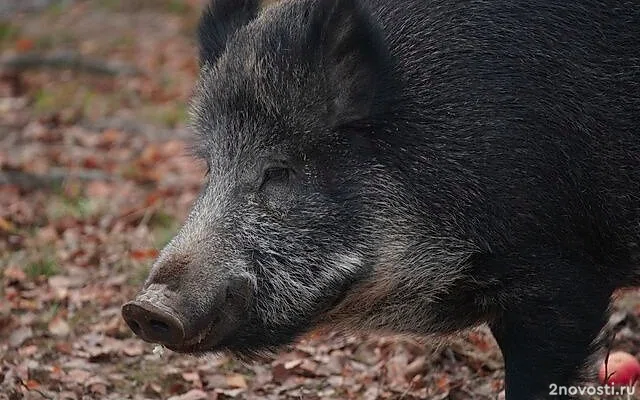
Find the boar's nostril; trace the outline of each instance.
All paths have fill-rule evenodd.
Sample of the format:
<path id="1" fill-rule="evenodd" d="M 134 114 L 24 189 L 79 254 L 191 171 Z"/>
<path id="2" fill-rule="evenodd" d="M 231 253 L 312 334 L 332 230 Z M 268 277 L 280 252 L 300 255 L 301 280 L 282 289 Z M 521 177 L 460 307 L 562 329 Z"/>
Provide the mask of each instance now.
<path id="1" fill-rule="evenodd" d="M 132 320 L 127 322 L 129 326 L 136 335 L 139 335 L 141 330 L 140 325 L 135 321 Z"/>
<path id="2" fill-rule="evenodd" d="M 123 317 L 133 332 L 145 341 L 167 345 L 180 345 L 184 340 L 185 334 L 183 325 L 179 318 L 171 313 L 152 304 L 145 301 L 133 301 L 123 305 L 122 312 Z"/>
<path id="3" fill-rule="evenodd" d="M 151 319 L 149 322 L 151 329 L 159 333 L 164 334 L 168 333 L 170 332 L 170 328 L 168 324 L 162 321 Z"/>

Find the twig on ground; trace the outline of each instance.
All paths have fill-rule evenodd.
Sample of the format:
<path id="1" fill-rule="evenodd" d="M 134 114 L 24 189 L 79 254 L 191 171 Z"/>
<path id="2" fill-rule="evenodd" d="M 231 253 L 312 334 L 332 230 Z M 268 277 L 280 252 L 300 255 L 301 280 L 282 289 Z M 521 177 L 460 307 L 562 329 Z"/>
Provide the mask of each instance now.
<path id="1" fill-rule="evenodd" d="M 155 141 L 159 140 L 180 139 L 192 139 L 192 134 L 190 129 L 185 127 L 170 129 L 157 126 L 149 123 L 145 123 L 133 118 L 125 117 L 107 117 L 96 120 L 84 120 L 79 122 L 79 125 L 90 131 L 100 132 L 106 129 L 113 129 L 120 130 L 127 133 L 138 134 Z"/>
<path id="2" fill-rule="evenodd" d="M 140 70 L 134 66 L 120 63 L 109 62 L 105 60 L 90 58 L 84 56 L 76 52 L 65 51 L 63 52 L 56 52 L 51 54 L 31 53 L 9 56 L 0 58 L 0 67 L 19 70 L 23 70 L 40 68 L 69 69 L 90 73 L 112 75 L 136 75 L 141 74 Z"/>
<path id="3" fill-rule="evenodd" d="M 60 187 L 65 181 L 74 179 L 84 181 L 100 180 L 109 181 L 117 180 L 116 176 L 105 174 L 104 172 L 93 170 L 82 170 L 74 171 L 58 168 L 52 168 L 48 173 L 42 174 L 37 174 L 19 171 L 0 171 L 0 185 L 7 185 L 11 184 L 16 185 L 24 189 L 33 190 L 31 189 Z"/>
<path id="4" fill-rule="evenodd" d="M 18 379 L 19 383 L 23 387 L 28 391 L 32 391 L 37 393 L 43 397 L 44 398 L 50 400 L 55 400 L 54 396 L 42 391 L 37 388 L 32 388 L 27 385 L 22 379 Z"/>

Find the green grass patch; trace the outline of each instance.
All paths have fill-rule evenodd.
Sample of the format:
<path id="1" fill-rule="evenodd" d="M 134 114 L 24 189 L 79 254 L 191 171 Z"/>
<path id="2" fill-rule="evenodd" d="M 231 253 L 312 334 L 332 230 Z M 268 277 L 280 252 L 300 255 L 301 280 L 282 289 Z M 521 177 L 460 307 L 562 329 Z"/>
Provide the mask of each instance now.
<path id="1" fill-rule="evenodd" d="M 68 2 L 62 1 L 54 1 L 47 7 L 46 12 L 48 14 L 55 17 L 59 17 L 63 15 L 65 13 L 68 6 Z"/>
<path id="2" fill-rule="evenodd" d="M 139 286 L 143 284 L 147 277 L 149 273 L 152 265 L 148 263 L 143 265 L 139 265 L 133 269 L 133 272 L 129 274 L 127 282 L 131 285 L 135 286 Z"/>
<path id="3" fill-rule="evenodd" d="M 177 227 L 177 223 L 175 217 L 161 210 L 158 210 L 150 217 L 149 222 L 149 226 L 152 228 L 162 228 L 171 229 Z"/>
<path id="4" fill-rule="evenodd" d="M 189 6 L 184 0 L 170 0 L 166 6 L 167 10 L 172 13 L 181 14 L 185 14 L 189 12 L 191 8 Z"/>
<path id="5" fill-rule="evenodd" d="M 60 308 L 60 303 L 56 302 L 54 302 L 49 305 L 48 311 L 47 309 L 44 313 L 40 314 L 42 320 L 46 322 L 48 322 L 55 317 L 58 312 Z"/>
<path id="6" fill-rule="evenodd" d="M 4 21 L 0 21 L 0 45 L 4 46 L 6 43 L 11 42 L 18 37 L 19 33 L 19 28 L 9 22 Z"/>
<path id="7" fill-rule="evenodd" d="M 50 277 L 55 275 L 59 273 L 59 269 L 57 264 L 55 260 L 52 256 L 48 255 L 43 255 L 41 259 L 28 263 L 25 268 L 25 272 L 27 276 L 31 279 L 35 279 L 41 277 Z"/>
<path id="8" fill-rule="evenodd" d="M 161 210 L 159 210 L 153 214 L 149 221 L 149 226 L 153 239 L 154 246 L 159 249 L 167 245 L 177 232 L 179 228 L 180 224 L 175 217 Z"/>
<path id="9" fill-rule="evenodd" d="M 60 105 L 59 101 L 57 97 L 53 92 L 43 88 L 41 88 L 34 94 L 34 98 L 33 107 L 34 111 L 41 114 L 48 113 L 52 112 L 59 109 Z"/>
<path id="10" fill-rule="evenodd" d="M 33 95 L 33 110 L 38 114 L 50 114 L 59 111 L 65 107 L 73 104 L 77 102 L 78 96 L 82 96 L 86 94 L 78 89 L 77 84 L 72 84 L 70 85 L 58 85 L 47 88 L 39 88 Z"/>
<path id="11" fill-rule="evenodd" d="M 128 93 L 114 92 L 99 92 L 90 84 L 85 83 L 83 79 L 78 79 L 68 82 L 58 82 L 54 85 L 49 86 L 45 88 L 40 88 L 32 94 L 32 108 L 35 114 L 40 116 L 53 114 L 67 108 L 71 108 L 80 111 L 82 115 L 91 119 L 95 119 L 109 115 L 121 107 L 123 102 L 127 101 Z"/>
<path id="12" fill-rule="evenodd" d="M 112 12 L 119 12 L 147 10 L 156 10 L 156 11 L 173 13 L 182 15 L 190 12 L 194 9 L 184 0 L 99 0 L 96 2 L 99 7 Z"/>
<path id="13" fill-rule="evenodd" d="M 153 236 L 154 246 L 159 249 L 165 247 L 175 235 L 177 232 L 178 226 L 168 228 L 158 228 L 153 230 L 152 234 Z"/>
<path id="14" fill-rule="evenodd" d="M 153 123 L 169 128 L 174 128 L 179 125 L 184 124 L 188 119 L 188 108 L 186 105 L 176 102 L 171 104 L 159 106 L 155 105 L 142 110 L 143 117 Z M 165 82 L 167 86 L 171 83 Z"/>
<path id="15" fill-rule="evenodd" d="M 99 207 L 98 203 L 94 200 L 82 196 L 74 197 L 63 197 L 55 196 L 49 203 L 47 211 L 47 214 L 50 219 L 55 220 L 70 216 L 77 219 L 84 219 L 95 214 Z"/>
<path id="16" fill-rule="evenodd" d="M 121 9 L 121 5 L 122 5 L 120 0 L 100 0 L 98 1 L 97 2 L 98 6 L 110 11 L 120 11 Z"/>
<path id="17" fill-rule="evenodd" d="M 136 43 L 136 40 L 134 34 L 125 34 L 127 35 L 122 35 L 115 38 L 111 41 L 111 47 L 121 48 L 125 48 L 129 49 L 134 47 Z"/>
<path id="18" fill-rule="evenodd" d="M 42 36 L 37 38 L 36 37 L 35 47 L 40 50 L 49 50 L 54 48 L 55 46 L 55 40 L 53 36 Z"/>

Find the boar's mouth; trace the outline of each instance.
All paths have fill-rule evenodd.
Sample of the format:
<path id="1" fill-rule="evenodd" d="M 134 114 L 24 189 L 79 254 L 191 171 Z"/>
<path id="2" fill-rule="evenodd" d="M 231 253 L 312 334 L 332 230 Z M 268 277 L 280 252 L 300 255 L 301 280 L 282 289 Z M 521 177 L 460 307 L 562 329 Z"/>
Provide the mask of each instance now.
<path id="1" fill-rule="evenodd" d="M 125 304 L 122 309 L 123 317 L 134 333 L 147 342 L 160 344 L 175 352 L 184 353 L 197 353 L 217 350 L 220 343 L 226 340 L 237 331 L 248 309 L 251 297 L 251 283 L 242 277 L 234 277 L 227 280 L 223 286 L 217 288 L 216 295 L 205 300 L 186 291 L 179 294 L 163 285 L 153 284 L 144 289 L 136 299 Z"/>
<path id="2" fill-rule="evenodd" d="M 211 348 L 218 342 L 224 340 L 224 337 L 213 329 L 222 321 L 220 315 L 216 313 L 212 313 L 210 322 L 198 331 L 193 333 L 190 337 L 185 337 L 185 339 L 182 343 L 176 344 L 167 344 L 164 346 L 175 352 L 186 354 L 203 353 L 211 350 Z"/>

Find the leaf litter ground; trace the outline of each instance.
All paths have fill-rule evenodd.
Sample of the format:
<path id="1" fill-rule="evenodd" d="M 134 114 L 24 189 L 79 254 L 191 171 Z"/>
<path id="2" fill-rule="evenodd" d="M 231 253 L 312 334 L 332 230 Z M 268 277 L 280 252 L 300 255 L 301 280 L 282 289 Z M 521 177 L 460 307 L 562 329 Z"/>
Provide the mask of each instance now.
<path id="1" fill-rule="evenodd" d="M 503 386 L 502 359 L 493 339 L 484 327 L 450 339 L 445 347 L 411 338 L 313 332 L 274 358 L 246 365 L 226 356 L 191 357 L 153 350 L 153 346 L 136 339 L 122 321 L 119 306 L 135 294 L 154 258 L 179 226 L 198 191 L 203 175 L 202 166 L 187 156 L 186 106 L 197 71 L 193 36 L 199 1 L 140 1 L 57 1 L 28 14 L 17 6 L 10 18 L 0 19 L 0 56 L 4 60 L 25 54 L 48 55 L 64 51 L 114 66 L 125 65 L 141 73 L 110 76 L 70 68 L 0 69 L 0 399 L 372 399 L 495 399 Z M 611 348 L 640 355 L 640 291 L 630 290 L 619 292 L 608 331 L 612 333 Z"/>

